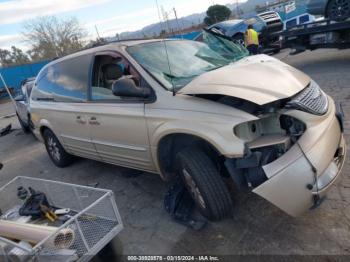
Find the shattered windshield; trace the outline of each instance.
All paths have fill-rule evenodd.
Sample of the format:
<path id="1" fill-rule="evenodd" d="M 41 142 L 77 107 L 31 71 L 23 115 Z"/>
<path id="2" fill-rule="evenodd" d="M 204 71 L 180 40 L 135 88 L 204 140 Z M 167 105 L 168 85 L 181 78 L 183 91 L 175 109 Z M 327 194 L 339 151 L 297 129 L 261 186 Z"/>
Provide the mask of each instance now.
<path id="1" fill-rule="evenodd" d="M 217 50 L 218 48 L 213 49 L 205 43 L 182 40 L 166 40 L 164 41 L 147 43 L 129 47 L 127 50 L 130 55 L 166 88 L 170 91 L 177 91 L 179 90 L 190 82 L 196 77 L 208 72 L 225 66 L 244 57 L 241 53 L 230 53 L 228 49 L 221 53 Z"/>

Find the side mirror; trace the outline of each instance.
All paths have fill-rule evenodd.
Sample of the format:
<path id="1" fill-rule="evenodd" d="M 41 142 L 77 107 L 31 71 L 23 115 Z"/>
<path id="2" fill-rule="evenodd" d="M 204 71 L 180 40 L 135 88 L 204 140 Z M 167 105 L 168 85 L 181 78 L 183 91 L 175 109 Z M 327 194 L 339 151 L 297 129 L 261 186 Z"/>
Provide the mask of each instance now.
<path id="1" fill-rule="evenodd" d="M 112 91 L 115 96 L 127 97 L 142 98 L 148 98 L 151 94 L 151 92 L 149 88 L 141 88 L 137 86 L 132 78 L 124 77 L 114 82 L 112 87 Z"/>

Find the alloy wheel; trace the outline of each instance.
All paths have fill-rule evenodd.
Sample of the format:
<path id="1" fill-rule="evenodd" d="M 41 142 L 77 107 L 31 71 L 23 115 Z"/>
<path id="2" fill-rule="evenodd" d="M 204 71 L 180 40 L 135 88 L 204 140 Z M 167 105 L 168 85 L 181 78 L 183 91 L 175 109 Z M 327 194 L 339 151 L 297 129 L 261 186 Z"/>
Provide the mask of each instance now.
<path id="1" fill-rule="evenodd" d="M 344 20 L 348 17 L 350 16 L 350 1 L 348 0 L 335 0 L 330 4 L 329 11 L 329 16 L 331 19 L 340 20 Z"/>
<path id="2" fill-rule="evenodd" d="M 190 192 L 190 193 L 195 201 L 199 204 L 201 208 L 206 209 L 206 204 L 202 195 L 200 191 L 195 182 L 189 173 L 186 169 L 183 169 L 183 174 L 185 179 L 185 183 L 186 183 Z"/>
<path id="3" fill-rule="evenodd" d="M 57 143 L 54 139 L 53 137 L 49 137 L 47 142 L 48 146 L 48 151 L 49 151 L 51 156 L 56 160 L 59 161 L 61 157 L 60 151 Z"/>
<path id="4" fill-rule="evenodd" d="M 238 39 L 234 40 L 234 43 L 240 45 L 244 47 L 245 45 L 245 41 L 242 39 Z"/>

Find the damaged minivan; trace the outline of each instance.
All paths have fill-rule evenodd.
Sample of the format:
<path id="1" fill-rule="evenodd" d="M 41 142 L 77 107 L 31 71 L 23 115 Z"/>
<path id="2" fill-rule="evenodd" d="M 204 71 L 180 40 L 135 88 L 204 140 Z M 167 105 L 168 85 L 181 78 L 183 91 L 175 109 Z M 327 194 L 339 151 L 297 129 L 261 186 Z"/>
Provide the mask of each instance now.
<path id="1" fill-rule="evenodd" d="M 35 135 L 44 142 L 49 156 L 55 165 L 62 167 L 68 166 L 77 156 L 158 174 L 166 181 L 171 181 L 176 177 L 181 177 L 202 214 L 215 222 L 231 215 L 233 208 L 232 192 L 228 189 L 226 181 L 231 178 L 237 189 L 256 193 L 292 216 L 296 216 L 320 204 L 326 193 L 339 176 L 345 160 L 346 147 L 343 135 L 343 116 L 341 108 L 306 74 L 274 58 L 265 55 L 249 56 L 246 49 L 220 37 L 204 32 L 204 42 L 181 40 L 147 40 L 118 42 L 86 50 L 55 60 L 43 68 L 37 77 L 31 97 L 32 120 Z"/>

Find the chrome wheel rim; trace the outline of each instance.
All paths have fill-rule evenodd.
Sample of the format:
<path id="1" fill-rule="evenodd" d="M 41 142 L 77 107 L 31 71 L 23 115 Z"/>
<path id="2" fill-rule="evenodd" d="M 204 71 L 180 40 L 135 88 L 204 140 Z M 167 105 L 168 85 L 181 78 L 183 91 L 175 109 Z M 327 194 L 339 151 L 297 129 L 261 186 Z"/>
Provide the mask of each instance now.
<path id="1" fill-rule="evenodd" d="M 330 8 L 330 14 L 331 18 L 342 19 L 348 17 L 350 14 L 350 4 L 349 0 L 335 0 L 332 4 Z"/>
<path id="2" fill-rule="evenodd" d="M 233 41 L 235 42 L 234 43 L 244 47 L 245 45 L 245 41 L 242 39 L 237 39 Z"/>
<path id="3" fill-rule="evenodd" d="M 48 140 L 47 145 L 48 143 L 48 150 L 50 154 L 55 160 L 59 161 L 60 159 L 60 153 L 59 148 L 57 142 L 53 139 L 55 138 L 49 137 Z"/>
<path id="4" fill-rule="evenodd" d="M 195 201 L 199 204 L 201 208 L 205 209 L 206 207 L 206 205 L 203 197 L 199 189 L 189 173 L 186 169 L 183 169 L 183 173 L 185 180 L 186 183 L 190 192 L 190 193 Z"/>

